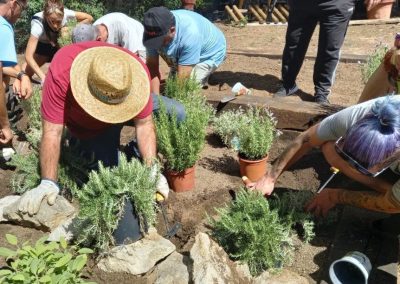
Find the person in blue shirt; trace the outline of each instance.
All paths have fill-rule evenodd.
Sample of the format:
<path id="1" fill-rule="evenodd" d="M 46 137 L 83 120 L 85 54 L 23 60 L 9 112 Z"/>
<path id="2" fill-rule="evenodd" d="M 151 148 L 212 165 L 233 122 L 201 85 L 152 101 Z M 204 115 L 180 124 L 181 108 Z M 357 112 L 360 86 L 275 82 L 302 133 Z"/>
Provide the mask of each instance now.
<path id="1" fill-rule="evenodd" d="M 153 92 L 159 94 L 160 83 L 159 60 L 159 55 L 163 58 L 170 68 L 170 75 L 176 75 L 181 78 L 193 76 L 203 87 L 207 85 L 209 76 L 217 69 L 224 60 L 226 56 L 226 40 L 224 34 L 212 23 L 207 19 L 195 12 L 186 10 L 178 10 L 170 11 L 164 7 L 155 7 L 150 9 L 145 13 L 143 22 L 144 28 L 143 43 L 147 51 L 147 57 L 146 62 L 149 69 L 152 81 L 152 88 Z"/>
<path id="2" fill-rule="evenodd" d="M 14 39 L 14 33 L 12 25 L 16 22 L 27 5 L 27 0 L 0 0 L 0 65 L 1 73 L 0 80 L 1 84 L 0 91 L 0 145 L 8 145 L 12 143 L 13 134 L 11 130 L 6 107 L 5 88 L 8 88 L 9 77 L 13 77 L 16 78 L 13 85 L 14 92 L 22 98 L 26 99 L 32 94 L 32 90 L 30 80 L 21 70 L 17 63 L 17 58 Z"/>

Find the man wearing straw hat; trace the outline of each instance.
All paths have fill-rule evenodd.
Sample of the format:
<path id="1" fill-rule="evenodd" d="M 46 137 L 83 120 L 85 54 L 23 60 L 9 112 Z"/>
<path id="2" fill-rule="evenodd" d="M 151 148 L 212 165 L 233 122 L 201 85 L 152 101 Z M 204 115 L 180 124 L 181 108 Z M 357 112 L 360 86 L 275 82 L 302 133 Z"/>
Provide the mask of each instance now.
<path id="1" fill-rule="evenodd" d="M 152 102 L 150 94 L 150 82 L 147 68 L 141 60 L 129 51 L 103 42 L 92 41 L 67 46 L 61 49 L 55 56 L 50 66 L 43 88 L 41 109 L 43 126 L 40 154 L 41 180 L 40 185 L 24 194 L 21 198 L 19 210 L 33 215 L 39 211 L 42 200 L 46 199 L 50 205 L 54 204 L 59 191 L 57 183 L 57 167 L 60 155 L 60 147 L 63 129 L 65 124 L 73 138 L 78 140 L 80 149 L 87 154 L 93 154 L 96 160 L 102 161 L 104 165 L 110 167 L 118 164 L 118 150 L 120 143 L 120 133 L 124 122 L 133 121 L 135 127 L 139 153 L 144 163 L 150 166 L 156 157 L 156 139 L 152 117 Z M 169 190 L 164 178 L 161 176 L 157 190 L 162 193 Z"/>

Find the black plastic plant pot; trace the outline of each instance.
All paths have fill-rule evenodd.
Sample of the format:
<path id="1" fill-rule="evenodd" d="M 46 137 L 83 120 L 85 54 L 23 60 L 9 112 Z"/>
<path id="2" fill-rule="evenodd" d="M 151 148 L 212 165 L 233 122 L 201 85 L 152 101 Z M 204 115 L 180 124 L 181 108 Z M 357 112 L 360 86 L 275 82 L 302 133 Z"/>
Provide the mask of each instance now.
<path id="1" fill-rule="evenodd" d="M 124 213 L 119 221 L 116 229 L 113 234 L 116 245 L 124 245 L 129 244 L 135 242 L 139 240 L 143 237 L 141 230 L 140 222 L 133 205 L 131 201 L 128 198 L 124 203 Z"/>

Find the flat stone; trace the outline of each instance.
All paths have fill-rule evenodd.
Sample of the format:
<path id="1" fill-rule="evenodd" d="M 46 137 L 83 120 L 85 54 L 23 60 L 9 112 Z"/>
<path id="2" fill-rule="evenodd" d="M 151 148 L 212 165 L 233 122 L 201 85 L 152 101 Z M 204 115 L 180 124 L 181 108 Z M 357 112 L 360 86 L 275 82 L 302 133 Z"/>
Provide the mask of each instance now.
<path id="1" fill-rule="evenodd" d="M 112 248 L 105 258 L 102 259 L 98 264 L 99 269 L 111 273 L 118 273 L 122 272 L 137 275 L 143 274 L 149 271 L 155 264 L 175 251 L 175 245 L 168 240 L 160 236 L 157 232 L 155 228 L 150 228 L 148 234 L 143 239 L 131 244 Z"/>
<path id="2" fill-rule="evenodd" d="M 19 195 L 9 195 L 11 196 L 7 196 L 1 199 L 0 200 L 0 222 L 3 222 L 8 221 L 7 219 L 3 217 L 3 212 L 4 208 L 12 204 L 17 201 L 20 197 Z"/>
<path id="3" fill-rule="evenodd" d="M 156 271 L 157 277 L 154 283 L 157 284 L 185 284 L 189 283 L 189 276 L 188 267 L 184 263 L 184 257 L 181 253 L 174 252 L 165 259 L 165 260 L 158 264 Z"/>
<path id="4" fill-rule="evenodd" d="M 61 224 L 72 217 L 75 213 L 75 209 L 65 198 L 61 196 L 57 196 L 56 202 L 53 206 L 48 205 L 47 200 L 43 200 L 41 204 L 40 208 L 37 214 L 30 216 L 28 213 L 24 214 L 18 210 L 20 199 L 13 203 L 3 208 L 3 216 L 7 221 L 15 223 L 22 226 L 33 227 L 46 231 L 51 231 L 56 228 Z"/>
<path id="5" fill-rule="evenodd" d="M 294 272 L 290 271 L 286 269 L 282 269 L 282 270 L 276 273 L 271 273 L 267 271 L 261 274 L 261 275 L 254 279 L 254 284 L 262 284 L 266 283 L 271 284 L 309 284 L 309 281 L 304 277 Z"/>
<path id="6" fill-rule="evenodd" d="M 205 233 L 199 233 L 195 238 L 195 242 L 190 252 L 190 255 L 193 262 L 193 282 L 198 284 L 209 283 L 250 283 L 251 279 L 244 273 L 242 268 L 238 268 L 237 264 L 230 260 L 226 252 L 214 241 Z"/>

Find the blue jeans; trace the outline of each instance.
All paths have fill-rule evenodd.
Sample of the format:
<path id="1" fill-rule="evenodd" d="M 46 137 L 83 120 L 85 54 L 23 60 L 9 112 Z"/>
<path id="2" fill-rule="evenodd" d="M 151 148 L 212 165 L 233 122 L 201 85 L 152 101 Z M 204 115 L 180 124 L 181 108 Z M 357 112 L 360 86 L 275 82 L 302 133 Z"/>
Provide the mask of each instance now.
<path id="1" fill-rule="evenodd" d="M 72 138 L 71 141 L 73 144 L 77 143 L 79 152 L 83 153 L 84 157 L 91 160 L 93 156 L 96 161 L 101 161 L 105 167 L 112 167 L 118 165 L 119 157 L 120 136 L 123 124 L 116 124 L 108 128 L 98 135 L 89 139 L 80 139 Z M 180 103 L 172 99 L 159 95 L 152 94 L 153 104 L 153 112 L 156 116 L 160 106 L 160 101 L 162 100 L 167 110 L 168 114 L 176 113 L 178 121 L 184 120 L 186 116 L 184 106 Z M 140 159 L 140 155 L 136 140 L 134 138 L 125 148 L 128 159 L 135 157 Z M 97 163 L 93 163 L 96 165 L 92 169 L 97 169 Z"/>

